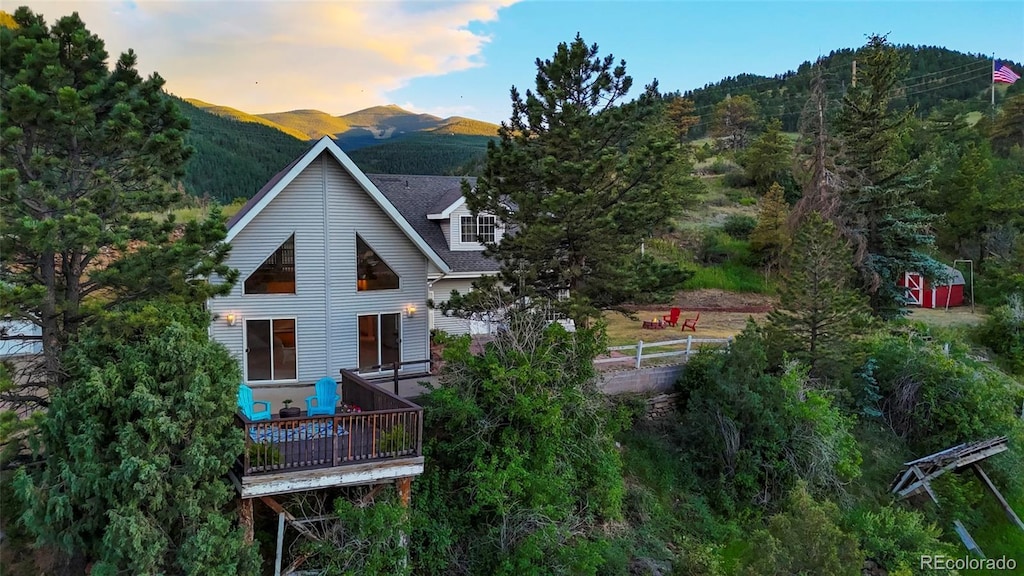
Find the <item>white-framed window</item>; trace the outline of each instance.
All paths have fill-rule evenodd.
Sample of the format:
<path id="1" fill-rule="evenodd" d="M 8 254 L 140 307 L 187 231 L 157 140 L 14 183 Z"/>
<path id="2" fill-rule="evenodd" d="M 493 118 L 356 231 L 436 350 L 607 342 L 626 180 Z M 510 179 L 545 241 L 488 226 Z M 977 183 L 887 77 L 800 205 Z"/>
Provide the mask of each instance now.
<path id="1" fill-rule="evenodd" d="M 247 382 L 272 382 L 297 380 L 296 327 L 296 318 L 275 318 L 271 319 L 245 319 L 245 377 Z"/>
<path id="2" fill-rule="evenodd" d="M 470 216 L 462 216 L 460 220 L 461 240 L 464 243 L 492 243 L 495 241 L 496 221 L 494 216 L 481 215 L 476 217 Z"/>
<path id="3" fill-rule="evenodd" d="M 357 320 L 359 341 L 358 360 L 360 371 L 365 372 L 375 372 L 384 369 L 379 367 L 401 362 L 401 313 L 382 313 L 376 314 L 359 315 Z"/>

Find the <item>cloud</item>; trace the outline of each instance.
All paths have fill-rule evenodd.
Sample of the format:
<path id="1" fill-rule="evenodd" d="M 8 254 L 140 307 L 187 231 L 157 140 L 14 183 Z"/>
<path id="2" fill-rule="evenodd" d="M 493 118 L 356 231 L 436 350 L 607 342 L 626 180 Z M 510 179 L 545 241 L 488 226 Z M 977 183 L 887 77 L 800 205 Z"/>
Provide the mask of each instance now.
<path id="1" fill-rule="evenodd" d="M 390 101 L 387 95 L 417 77 L 435 76 L 482 66 L 482 50 L 491 38 L 471 28 L 471 24 L 496 21 L 499 10 L 519 0 L 473 0 L 464 2 L 376 1 L 331 2 L 205 1 L 46 2 L 29 0 L 28 5 L 51 21 L 77 10 L 90 30 L 105 40 L 112 62 L 120 52 L 133 48 L 138 55 L 141 73 L 157 72 L 166 79 L 169 92 L 256 113 L 315 108 L 335 115 Z"/>

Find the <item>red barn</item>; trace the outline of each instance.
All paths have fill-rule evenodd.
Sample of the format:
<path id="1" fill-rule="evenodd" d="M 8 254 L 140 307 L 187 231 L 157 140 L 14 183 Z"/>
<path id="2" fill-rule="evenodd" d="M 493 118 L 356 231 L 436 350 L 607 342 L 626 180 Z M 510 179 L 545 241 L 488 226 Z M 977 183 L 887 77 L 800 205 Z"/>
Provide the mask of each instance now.
<path id="1" fill-rule="evenodd" d="M 933 284 L 929 282 L 920 274 L 916 272 L 906 272 L 897 284 L 907 289 L 908 304 L 928 308 L 945 308 L 948 302 L 949 307 L 960 306 L 964 305 L 964 291 L 965 279 L 960 271 L 948 266 L 943 266 L 949 278 L 944 284 L 940 282 Z"/>

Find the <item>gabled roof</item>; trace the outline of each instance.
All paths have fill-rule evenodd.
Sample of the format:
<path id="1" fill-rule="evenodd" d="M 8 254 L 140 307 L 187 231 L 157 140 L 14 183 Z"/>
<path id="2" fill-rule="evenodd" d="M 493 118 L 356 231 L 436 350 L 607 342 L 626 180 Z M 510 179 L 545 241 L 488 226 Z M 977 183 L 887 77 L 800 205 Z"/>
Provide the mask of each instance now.
<path id="1" fill-rule="evenodd" d="M 447 193 L 435 203 L 427 215 L 428 220 L 439 220 L 448 219 L 454 211 L 465 203 L 465 198 L 462 193 L 460 185 L 460 188 Z"/>
<path id="2" fill-rule="evenodd" d="M 265 208 L 278 194 L 313 162 L 321 153 L 328 152 L 353 177 L 360 186 L 423 254 L 440 270 L 444 273 L 450 272 L 450 267 L 392 203 L 367 177 L 337 145 L 331 138 L 324 136 L 303 154 L 275 176 L 227 222 L 228 233 L 225 241 L 229 242 Z"/>
<path id="3" fill-rule="evenodd" d="M 461 184 L 463 178 L 474 186 L 476 179 L 471 177 L 371 174 L 366 175 L 388 199 L 397 208 L 416 230 L 449 265 L 451 273 L 471 272 L 494 273 L 500 269 L 498 262 L 483 255 L 483 251 L 451 251 L 439 222 L 430 220 L 429 216 L 434 208 L 443 204 L 445 208 L 451 205 L 453 196 L 462 199 Z"/>

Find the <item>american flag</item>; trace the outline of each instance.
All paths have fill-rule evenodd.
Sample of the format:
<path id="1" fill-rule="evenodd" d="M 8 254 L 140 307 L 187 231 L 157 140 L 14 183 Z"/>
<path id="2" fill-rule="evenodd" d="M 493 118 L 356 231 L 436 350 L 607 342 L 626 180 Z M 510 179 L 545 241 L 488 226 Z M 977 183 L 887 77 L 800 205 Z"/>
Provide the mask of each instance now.
<path id="1" fill-rule="evenodd" d="M 1009 66 L 997 60 L 994 62 L 993 77 L 993 82 L 998 82 L 1012 84 L 1018 80 L 1021 76 L 1013 71 Z"/>

